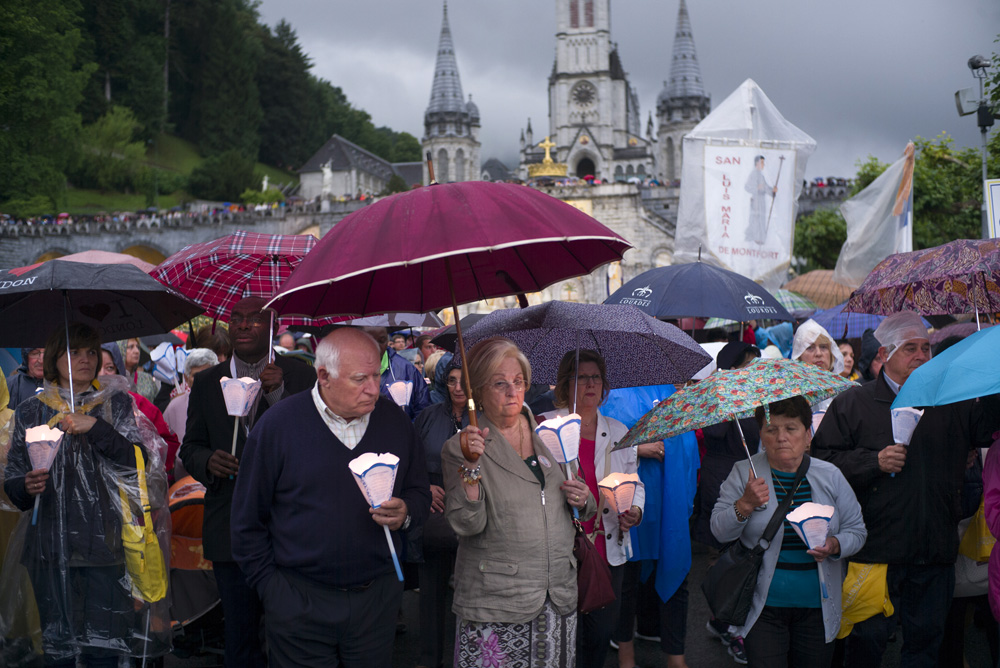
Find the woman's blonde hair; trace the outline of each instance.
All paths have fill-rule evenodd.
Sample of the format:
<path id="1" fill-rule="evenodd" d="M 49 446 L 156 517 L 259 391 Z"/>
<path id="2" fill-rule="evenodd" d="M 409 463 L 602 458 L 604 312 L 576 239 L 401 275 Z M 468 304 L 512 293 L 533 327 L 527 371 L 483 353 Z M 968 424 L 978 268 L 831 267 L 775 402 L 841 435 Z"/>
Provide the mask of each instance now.
<path id="1" fill-rule="evenodd" d="M 483 389 L 498 370 L 503 361 L 508 358 L 513 358 L 520 364 L 526 386 L 531 382 L 531 372 L 530 363 L 514 342 L 504 337 L 491 337 L 475 344 L 469 351 L 467 356 L 469 381 L 473 399 L 477 404 L 481 404 Z"/>
<path id="2" fill-rule="evenodd" d="M 435 376 L 436 366 L 439 361 L 445 353 L 446 351 L 440 350 L 431 354 L 424 363 L 423 368 L 423 372 L 425 377 L 430 379 L 433 382 Z"/>

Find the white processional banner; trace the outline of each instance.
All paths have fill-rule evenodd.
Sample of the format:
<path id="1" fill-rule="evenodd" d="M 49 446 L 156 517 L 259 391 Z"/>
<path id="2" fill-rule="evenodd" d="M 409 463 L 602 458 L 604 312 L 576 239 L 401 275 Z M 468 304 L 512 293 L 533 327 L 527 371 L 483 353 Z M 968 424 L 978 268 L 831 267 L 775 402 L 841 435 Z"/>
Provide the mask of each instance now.
<path id="1" fill-rule="evenodd" d="M 796 153 L 794 149 L 781 150 L 769 148 L 706 145 L 704 163 L 706 230 L 714 254 L 727 268 L 756 281 L 789 267 L 793 236 Z"/>

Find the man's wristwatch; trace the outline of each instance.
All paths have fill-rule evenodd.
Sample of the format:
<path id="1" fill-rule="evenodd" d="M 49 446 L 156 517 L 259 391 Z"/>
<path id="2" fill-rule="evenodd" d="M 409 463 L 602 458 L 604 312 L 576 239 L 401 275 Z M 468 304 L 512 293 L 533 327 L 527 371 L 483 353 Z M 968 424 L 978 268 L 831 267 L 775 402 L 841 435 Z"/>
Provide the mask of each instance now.
<path id="1" fill-rule="evenodd" d="M 409 529 L 412 520 L 411 515 L 407 514 L 400 528 L 400 529 L 404 531 Z"/>

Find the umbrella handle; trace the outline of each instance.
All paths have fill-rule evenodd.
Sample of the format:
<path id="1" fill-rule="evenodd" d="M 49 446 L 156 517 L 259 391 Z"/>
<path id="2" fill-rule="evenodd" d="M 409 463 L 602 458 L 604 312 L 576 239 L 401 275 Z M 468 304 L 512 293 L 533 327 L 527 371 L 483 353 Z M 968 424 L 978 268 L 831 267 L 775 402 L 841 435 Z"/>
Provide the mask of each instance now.
<path id="1" fill-rule="evenodd" d="M 468 414 L 470 426 L 478 427 L 475 404 L 472 396 L 463 336 L 450 266 L 450 258 L 445 257 L 444 261 L 451 299 L 457 337 L 457 346 L 462 365 L 462 382 L 468 405 Z M 478 460 L 479 455 L 469 451 L 465 443 L 460 438 L 460 443 L 463 454 L 467 461 L 474 462 Z"/>
<path id="2" fill-rule="evenodd" d="M 752 458 L 750 453 L 740 424 L 738 418 L 737 420 L 734 415 L 734 422 L 735 422 L 741 437 L 741 442 L 744 448 L 745 452 L 747 456 L 751 471 L 756 479 L 758 475 L 752 461 Z"/>
<path id="3" fill-rule="evenodd" d="M 40 508 L 40 495 L 36 495 L 35 497 L 33 510 L 31 524 L 33 526 L 37 525 L 39 506 Z"/>

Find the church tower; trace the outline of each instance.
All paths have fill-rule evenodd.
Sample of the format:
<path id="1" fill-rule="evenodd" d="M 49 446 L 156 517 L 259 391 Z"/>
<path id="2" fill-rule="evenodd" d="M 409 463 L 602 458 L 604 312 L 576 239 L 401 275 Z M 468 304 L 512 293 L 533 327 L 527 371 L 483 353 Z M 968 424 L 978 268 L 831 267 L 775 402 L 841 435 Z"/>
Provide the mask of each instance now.
<path id="1" fill-rule="evenodd" d="M 463 95 L 448 18 L 447 4 L 445 0 L 443 10 L 443 18 L 430 101 L 425 113 L 425 129 L 422 145 L 423 153 L 431 152 L 436 180 L 441 183 L 474 180 L 480 179 L 480 144 L 479 140 L 480 120 L 478 107 L 470 99 L 466 101 Z M 425 161 L 424 166 L 423 183 L 429 184 L 429 175 Z"/>
<path id="2" fill-rule="evenodd" d="M 556 0 L 556 58 L 549 80 L 549 140 L 556 144 L 552 155 L 556 162 L 567 163 L 569 174 L 581 177 L 591 175 L 604 181 L 623 180 L 630 176 L 650 176 L 655 173 L 655 157 L 651 140 L 643 138 L 637 96 L 629 82 L 610 32 L 610 0 Z M 527 165 L 542 162 L 545 153 L 529 141 L 521 156 L 522 179 L 527 174 Z"/>
<path id="3" fill-rule="evenodd" d="M 666 185 L 681 178 L 682 138 L 709 114 L 711 107 L 710 98 L 705 92 L 697 59 L 690 19 L 685 0 L 680 0 L 672 56 L 670 75 L 657 99 L 658 139 L 659 154 L 658 159 L 659 174 L 662 182 Z"/>

